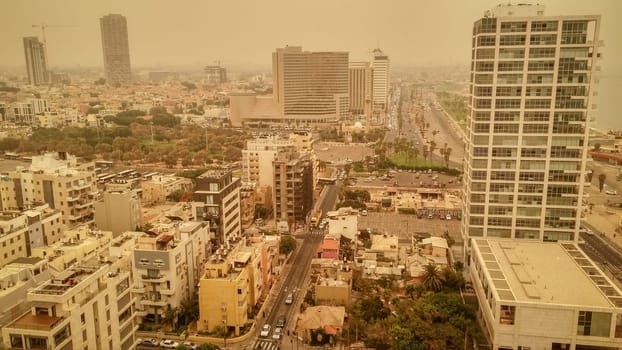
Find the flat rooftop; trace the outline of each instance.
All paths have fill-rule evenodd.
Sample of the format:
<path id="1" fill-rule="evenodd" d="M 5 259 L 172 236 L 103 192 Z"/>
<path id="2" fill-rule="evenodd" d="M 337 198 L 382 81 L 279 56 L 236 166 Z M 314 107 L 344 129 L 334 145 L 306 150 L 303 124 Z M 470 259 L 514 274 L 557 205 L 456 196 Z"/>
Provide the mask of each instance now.
<path id="1" fill-rule="evenodd" d="M 64 319 L 61 317 L 42 315 L 32 315 L 31 313 L 27 313 L 8 326 L 8 328 L 23 329 L 28 329 L 32 330 L 45 331 L 53 329 L 56 325 Z"/>
<path id="2" fill-rule="evenodd" d="M 622 293 L 574 243 L 549 243 L 475 239 L 473 243 L 473 253 L 481 257 L 483 267 L 492 280 L 494 286 L 493 291 L 497 293 L 500 300 L 524 302 L 534 302 L 548 304 L 579 305 L 595 307 L 622 307 Z"/>

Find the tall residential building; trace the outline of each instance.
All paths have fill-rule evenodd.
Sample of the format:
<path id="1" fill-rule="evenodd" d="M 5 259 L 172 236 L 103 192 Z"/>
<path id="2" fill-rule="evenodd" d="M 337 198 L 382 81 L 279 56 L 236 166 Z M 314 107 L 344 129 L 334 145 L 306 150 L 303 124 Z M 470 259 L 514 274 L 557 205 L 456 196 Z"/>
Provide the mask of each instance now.
<path id="1" fill-rule="evenodd" d="M 349 62 L 349 91 L 350 113 L 358 115 L 369 115 L 371 112 L 373 93 L 373 71 L 370 62 Z"/>
<path id="2" fill-rule="evenodd" d="M 110 14 L 100 18 L 100 23 L 104 64 L 105 73 L 106 79 L 108 84 L 123 84 L 131 82 L 131 71 L 127 22 L 124 16 L 117 14 Z"/>
<path id="3" fill-rule="evenodd" d="M 274 197 L 274 213 L 276 220 L 283 220 L 288 222 L 299 221 L 304 221 L 312 207 L 313 201 L 314 175 L 314 162 L 310 153 L 300 153 L 294 150 L 288 150 L 290 151 L 280 152 L 273 163 L 274 171 Z"/>
<path id="4" fill-rule="evenodd" d="M 348 76 L 348 52 L 315 52 L 303 51 L 301 47 L 288 46 L 284 48 L 278 48 L 272 53 L 273 73 L 273 91 L 276 102 L 279 106 L 282 114 L 285 118 L 306 118 L 336 120 L 347 116 L 349 107 L 348 96 L 348 87 L 349 83 Z"/>
<path id="5" fill-rule="evenodd" d="M 5 210 L 12 210 L 29 208 L 46 202 L 50 208 L 60 210 L 62 214 L 62 223 L 68 227 L 84 224 L 89 224 L 93 222 L 93 204 L 99 193 L 97 189 L 94 163 L 90 162 L 79 164 L 76 157 L 64 152 L 51 153 L 33 157 L 31 166 L 27 169 L 20 166 L 16 170 L 5 175 L 0 178 L 0 209 Z"/>
<path id="6" fill-rule="evenodd" d="M 276 135 L 272 136 L 260 137 L 247 141 L 246 149 L 242 150 L 242 182 L 254 182 L 260 187 L 264 187 L 268 186 L 272 188 L 274 181 L 274 173 L 273 162 L 276 158 L 279 151 L 295 148 L 293 140 L 280 138 Z"/>
<path id="7" fill-rule="evenodd" d="M 37 37 L 24 37 L 23 39 L 25 58 L 29 84 L 34 85 L 41 85 L 48 82 L 48 77 L 46 56 L 46 52 L 44 43 L 39 41 Z"/>
<path id="8" fill-rule="evenodd" d="M 230 238 L 240 236 L 241 232 L 240 193 L 241 182 L 239 178 L 233 177 L 231 171 L 222 171 L 210 170 L 196 178 L 196 186 L 193 195 L 193 210 L 196 220 L 202 220 L 210 222 L 211 237 L 220 243 L 224 243 Z"/>
<path id="9" fill-rule="evenodd" d="M 464 211 L 462 229 L 464 238 L 489 237 L 547 241 L 577 241 L 580 224 L 586 166 L 592 88 L 598 68 L 596 64 L 598 56 L 600 16 L 543 16 L 543 5 L 500 5 L 495 9 L 474 23 L 472 41 L 471 89 L 470 112 L 467 120 L 468 132 L 465 160 Z"/>
<path id="10" fill-rule="evenodd" d="M 382 52 L 379 48 L 378 48 L 373 51 L 374 57 L 372 62 L 373 76 L 373 106 L 374 112 L 384 112 L 387 110 L 390 84 L 389 85 L 390 65 L 389 57 Z"/>
<path id="11" fill-rule="evenodd" d="M 204 70 L 207 76 L 207 81 L 211 83 L 223 83 L 227 82 L 227 72 L 225 67 L 222 67 L 218 65 L 211 65 L 205 67 Z"/>

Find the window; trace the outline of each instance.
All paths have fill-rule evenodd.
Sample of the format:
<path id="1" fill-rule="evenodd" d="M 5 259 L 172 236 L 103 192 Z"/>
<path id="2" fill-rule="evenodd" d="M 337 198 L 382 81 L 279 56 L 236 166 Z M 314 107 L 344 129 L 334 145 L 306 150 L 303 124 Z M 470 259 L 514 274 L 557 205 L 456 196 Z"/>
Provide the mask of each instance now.
<path id="1" fill-rule="evenodd" d="M 502 33 L 507 32 L 525 32 L 527 28 L 527 22 L 503 22 L 501 23 L 501 27 L 500 29 Z"/>
<path id="2" fill-rule="evenodd" d="M 554 48 L 530 48 L 529 53 L 529 58 L 551 58 L 555 57 L 556 49 Z"/>
<path id="3" fill-rule="evenodd" d="M 493 18 L 491 17 L 489 18 L 483 18 L 477 21 L 474 25 L 473 31 L 473 35 L 476 35 L 482 33 L 495 33 L 496 31 L 497 22 L 497 18 Z"/>
<path id="4" fill-rule="evenodd" d="M 561 44 L 585 44 L 587 40 L 587 21 L 564 21 L 562 25 L 562 31 Z"/>
<path id="5" fill-rule="evenodd" d="M 496 96 L 521 96 L 522 87 L 497 87 L 496 90 Z"/>
<path id="6" fill-rule="evenodd" d="M 481 36 L 477 37 L 477 46 L 495 46 L 496 44 L 496 37 L 493 35 L 489 35 L 485 36 Z"/>
<path id="7" fill-rule="evenodd" d="M 523 59 L 524 57 L 525 50 L 521 48 L 500 48 L 499 51 L 499 58 L 504 59 L 506 58 Z"/>
<path id="8" fill-rule="evenodd" d="M 519 121 L 520 117 L 520 112 L 518 111 L 495 111 L 494 121 Z"/>
<path id="9" fill-rule="evenodd" d="M 527 83 L 530 84 L 552 84 L 553 82 L 553 74 L 528 74 L 527 77 Z"/>
<path id="10" fill-rule="evenodd" d="M 513 325 L 514 323 L 515 310 L 516 306 L 506 305 L 501 305 L 500 308 L 500 324 Z"/>
<path id="11" fill-rule="evenodd" d="M 557 31 L 558 26 L 558 22 L 556 21 L 535 21 L 531 23 L 531 31 L 534 32 L 553 32 Z"/>
<path id="12" fill-rule="evenodd" d="M 498 62 L 498 71 L 502 72 L 503 71 L 522 71 L 523 69 L 523 61 L 512 61 L 506 62 L 500 61 L 502 62 Z M 490 62 L 485 62 L 488 63 Z"/>
<path id="13" fill-rule="evenodd" d="M 494 62 L 481 61 L 476 63 L 475 70 L 478 72 L 492 72 L 494 69 Z"/>
<path id="14" fill-rule="evenodd" d="M 525 109 L 549 109 L 551 104 L 551 100 L 549 99 L 527 99 L 525 102 Z"/>
<path id="15" fill-rule="evenodd" d="M 495 102 L 495 108 L 500 109 L 515 109 L 520 108 L 521 99 L 496 99 Z"/>
<path id="16" fill-rule="evenodd" d="M 592 336 L 609 337 L 609 332 L 611 323 L 612 315 L 611 313 L 600 312 L 584 311 L 579 311 L 577 326 L 577 335 Z"/>
<path id="17" fill-rule="evenodd" d="M 510 46 L 525 45 L 526 39 L 525 35 L 504 35 L 500 37 L 500 46 Z"/>
<path id="18" fill-rule="evenodd" d="M 555 62 L 553 61 L 530 61 L 528 64 L 528 71 L 550 71 L 554 70 L 554 66 Z"/>
<path id="19" fill-rule="evenodd" d="M 476 58 L 479 59 L 494 59 L 495 55 L 495 50 L 493 49 L 477 49 L 476 54 Z"/>
<path id="20" fill-rule="evenodd" d="M 532 34 L 530 38 L 530 44 L 533 45 L 555 45 L 557 40 L 557 35 L 555 34 L 538 34 L 536 35 Z"/>
<path id="21" fill-rule="evenodd" d="M 475 84 L 492 84 L 493 80 L 493 75 L 491 74 L 475 74 L 475 76 L 474 80 Z M 489 70 L 492 71 L 492 69 Z"/>
<path id="22" fill-rule="evenodd" d="M 497 77 L 497 84 L 501 85 L 510 84 L 522 84 L 523 79 L 523 75 L 521 74 L 499 74 Z"/>

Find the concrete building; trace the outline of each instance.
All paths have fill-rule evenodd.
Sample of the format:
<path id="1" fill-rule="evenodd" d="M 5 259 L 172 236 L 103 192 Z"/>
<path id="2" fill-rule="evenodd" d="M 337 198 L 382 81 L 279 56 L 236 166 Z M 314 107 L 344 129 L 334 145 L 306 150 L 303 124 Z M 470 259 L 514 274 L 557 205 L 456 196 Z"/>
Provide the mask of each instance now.
<path id="1" fill-rule="evenodd" d="M 210 170 L 201 175 L 196 178 L 196 183 L 195 190 L 193 194 L 193 212 L 197 220 L 202 220 L 210 222 L 211 237 L 221 243 L 226 242 L 229 238 L 236 237 L 241 235 L 241 225 L 240 192 L 241 182 L 239 178 L 233 176 L 231 171 L 222 171 Z"/>
<path id="2" fill-rule="evenodd" d="M 351 301 L 352 279 L 352 270 L 346 266 L 339 266 L 339 268 L 334 271 L 331 269 L 324 269 L 322 274 L 318 276 L 317 282 L 314 286 L 314 298 L 317 305 L 349 305 Z"/>
<path id="3" fill-rule="evenodd" d="M 373 96 L 373 70 L 369 62 L 349 62 L 349 93 L 350 113 L 357 115 L 371 115 Z"/>
<path id="4" fill-rule="evenodd" d="M 30 249 L 54 244 L 62 239 L 65 230 L 65 226 L 62 221 L 62 214 L 60 210 L 56 209 L 51 209 L 48 204 L 43 204 L 22 212 L 27 217 L 28 227 L 28 236 L 29 240 L 27 248 L 29 256 L 32 250 Z"/>
<path id="5" fill-rule="evenodd" d="M 124 232 L 138 230 L 142 225 L 142 212 L 140 195 L 138 189 L 132 189 L 130 184 L 126 183 L 107 183 L 103 192 L 102 199 L 94 204 L 95 217 L 94 217 L 95 223 L 100 230 L 112 231 L 115 237 Z"/>
<path id="6" fill-rule="evenodd" d="M 135 348 L 136 339 L 135 334 L 138 328 L 134 321 L 133 298 L 130 292 L 132 284 L 126 258 L 117 259 L 113 257 L 106 259 L 97 257 L 81 262 L 63 271 L 49 281 L 28 292 L 27 299 L 32 305 L 26 313 L 18 317 L 2 329 L 3 344 L 6 348 L 17 349 L 62 349 L 87 348 L 107 350 L 117 349 L 126 350 Z"/>
<path id="7" fill-rule="evenodd" d="M 132 291 L 136 296 L 136 314 L 139 322 L 161 323 L 169 307 L 174 309 L 180 306 L 182 300 L 189 298 L 195 293 L 203 267 L 211 247 L 209 240 L 209 228 L 206 223 L 196 222 L 184 222 L 175 226 L 154 228 L 160 232 L 158 235 L 138 234 L 135 239 L 135 246 L 132 253 L 132 268 L 134 279 L 134 286 Z M 125 239 L 133 239 L 132 233 L 125 233 Z"/>
<path id="8" fill-rule="evenodd" d="M 389 57 L 378 48 L 373 51 L 374 56 L 372 61 L 373 89 L 372 97 L 374 113 L 385 113 L 388 107 L 388 103 L 390 84 L 389 80 L 390 74 L 390 62 Z"/>
<path id="9" fill-rule="evenodd" d="M 328 219 L 328 236 L 340 238 L 342 236 L 352 241 L 355 239 L 358 232 L 358 211 L 350 207 L 342 207 L 335 211 L 326 212 L 326 216 Z"/>
<path id="10" fill-rule="evenodd" d="M 25 57 L 28 79 L 30 85 L 42 85 L 48 83 L 48 76 L 45 44 L 39 41 L 38 37 L 24 37 L 23 40 Z"/>
<path id="11" fill-rule="evenodd" d="M 18 258 L 27 257 L 28 245 L 28 223 L 27 216 L 14 213 L 6 213 L 0 213 L 0 268 L 13 261 Z"/>
<path id="12" fill-rule="evenodd" d="M 227 72 L 225 67 L 221 67 L 220 65 L 209 65 L 204 68 L 204 70 L 207 76 L 206 80 L 210 83 L 223 83 L 227 82 Z"/>
<path id="13" fill-rule="evenodd" d="M 254 224 L 256 207 L 256 193 L 257 195 L 256 186 L 254 183 L 243 183 L 240 189 L 240 208 L 241 226 L 243 231 L 249 228 Z"/>
<path id="14" fill-rule="evenodd" d="M 179 177 L 172 175 L 157 175 L 146 181 L 142 181 L 140 185 L 142 190 L 142 203 L 148 205 L 153 205 L 164 202 L 169 195 L 176 191 L 181 191 L 186 192 L 192 188 L 192 181 L 187 178 Z"/>
<path id="15" fill-rule="evenodd" d="M 312 207 L 313 201 L 313 190 L 314 186 L 313 179 L 313 169 L 314 165 L 309 153 L 304 154 L 294 151 L 280 152 L 273 163 L 274 171 L 274 213 L 276 220 L 281 220 L 289 222 L 298 221 L 304 221 Z"/>
<path id="16" fill-rule="evenodd" d="M 337 238 L 329 237 L 325 237 L 322 242 L 318 250 L 318 258 L 327 259 L 339 260 L 340 244 L 340 240 Z"/>
<path id="17" fill-rule="evenodd" d="M 256 249 L 247 250 L 241 249 L 239 244 L 240 240 L 232 240 L 233 244 L 220 248 L 213 254 L 205 265 L 205 272 L 200 281 L 199 288 L 199 308 L 200 314 L 197 326 L 198 331 L 212 331 L 217 327 L 225 327 L 229 330 L 233 330 L 235 335 L 240 335 L 240 329 L 248 322 L 247 315 L 254 305 L 253 299 L 258 300 L 257 279 L 261 274 L 261 266 L 257 266 L 261 258 Z"/>
<path id="18" fill-rule="evenodd" d="M 2 176 L 0 182 L 0 206 L 4 211 L 27 208 L 46 202 L 50 208 L 60 210 L 63 216 L 63 224 L 70 227 L 82 224 L 88 224 L 93 222 L 93 204 L 99 193 L 96 186 L 95 167 L 93 162 L 79 164 L 77 158 L 65 152 L 58 152 L 32 157 L 32 163 L 28 169 L 18 166 L 15 171 L 9 172 L 7 176 Z"/>
<path id="19" fill-rule="evenodd" d="M 18 317 L 31 309 L 31 303 L 27 301 L 27 291 L 36 287 L 47 281 L 53 276 L 52 271 L 49 267 L 46 260 L 41 258 L 18 258 L 0 269 L 0 329 L 4 327 Z M 0 343 L 3 343 L 1 339 L 0 337 Z"/>
<path id="20" fill-rule="evenodd" d="M 128 35 L 127 21 L 125 17 L 119 14 L 110 14 L 100 18 L 100 25 L 105 74 L 107 83 L 111 85 L 118 84 L 128 84 L 131 80 L 131 70 Z"/>
<path id="21" fill-rule="evenodd" d="M 478 312 L 483 320 L 488 334 L 492 341 L 492 349 L 587 349 L 612 350 L 622 347 L 622 292 L 591 260 L 575 243 L 546 243 L 534 241 L 473 238 L 471 248 L 470 273 L 479 302 Z"/>
<path id="22" fill-rule="evenodd" d="M 312 338 L 315 332 L 319 329 L 323 329 L 327 336 L 335 338 L 340 335 L 343 328 L 346 312 L 345 307 L 341 306 L 313 306 L 307 308 L 299 317 L 298 322 L 296 326 L 297 334 L 303 338 L 305 342 L 309 342 Z"/>
<path id="23" fill-rule="evenodd" d="M 273 187 L 274 183 L 274 170 L 273 163 L 279 152 L 294 148 L 294 142 L 289 139 L 283 139 L 273 134 L 272 136 L 260 137 L 247 141 L 246 147 L 242 152 L 242 182 L 254 182 L 260 187 L 264 187 L 268 186 Z"/>
<path id="24" fill-rule="evenodd" d="M 473 27 L 470 112 L 467 121 L 468 132 L 465 159 L 462 232 L 465 238 L 490 237 L 546 241 L 577 241 L 580 227 L 584 190 L 583 176 L 586 172 L 590 115 L 592 107 L 593 86 L 598 69 L 600 16 L 544 16 L 543 5 L 514 5 L 500 5 L 475 22 Z"/>

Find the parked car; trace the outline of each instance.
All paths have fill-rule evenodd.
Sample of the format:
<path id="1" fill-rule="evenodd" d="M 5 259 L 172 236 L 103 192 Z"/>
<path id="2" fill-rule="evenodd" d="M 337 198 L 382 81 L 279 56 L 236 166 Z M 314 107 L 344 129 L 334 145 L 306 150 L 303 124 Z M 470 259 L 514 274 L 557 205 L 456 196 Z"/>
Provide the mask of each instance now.
<path id="1" fill-rule="evenodd" d="M 261 333 L 260 331 L 260 336 L 263 337 L 268 337 L 270 333 L 271 329 L 271 326 L 269 324 L 265 324 L 262 328 Z"/>
<path id="2" fill-rule="evenodd" d="M 428 215 L 428 219 L 433 219 L 433 214 L 429 213 Z"/>
<path id="3" fill-rule="evenodd" d="M 178 347 L 179 345 L 179 343 L 175 341 L 169 339 L 165 339 L 160 342 L 160 347 L 174 349 Z"/>
<path id="4" fill-rule="evenodd" d="M 188 341 L 184 341 L 183 344 L 183 345 L 192 350 L 196 350 L 198 347 L 198 345 L 192 342 Z"/>
<path id="5" fill-rule="evenodd" d="M 366 210 L 362 210 L 361 213 L 362 216 L 367 216 L 368 215 L 368 211 Z"/>
<path id="6" fill-rule="evenodd" d="M 451 220 L 452 218 L 451 214 L 446 214 L 446 220 Z"/>
<path id="7" fill-rule="evenodd" d="M 290 305 L 293 303 L 293 294 L 291 293 L 289 293 L 286 298 L 285 300 L 285 304 Z"/>
<path id="8" fill-rule="evenodd" d="M 158 347 L 159 345 L 159 344 L 158 340 L 154 338 L 144 339 L 144 340 L 139 338 L 137 342 L 138 342 L 138 344 L 142 346 L 153 347 Z"/>
<path id="9" fill-rule="evenodd" d="M 618 194 L 617 191 L 618 190 L 607 190 L 604 192 L 608 195 L 616 195 Z"/>
<path id="10" fill-rule="evenodd" d="M 281 338 L 282 330 L 282 328 L 278 327 L 276 327 L 274 332 L 272 336 L 273 339 L 278 340 Z"/>

